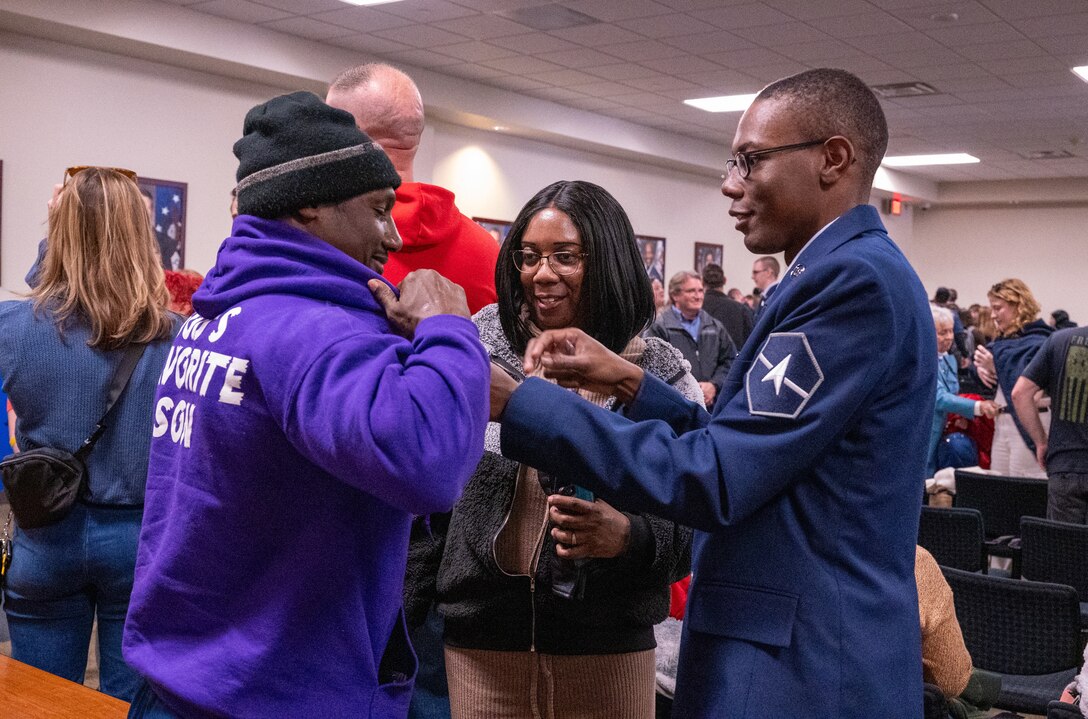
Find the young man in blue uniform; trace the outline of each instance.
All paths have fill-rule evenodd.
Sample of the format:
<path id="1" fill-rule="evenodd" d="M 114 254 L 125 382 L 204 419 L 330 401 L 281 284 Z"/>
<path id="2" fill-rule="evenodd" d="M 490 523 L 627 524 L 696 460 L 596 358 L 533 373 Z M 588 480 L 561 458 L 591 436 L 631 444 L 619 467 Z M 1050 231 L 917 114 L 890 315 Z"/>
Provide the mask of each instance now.
<path id="1" fill-rule="evenodd" d="M 616 500 L 696 528 L 694 568 L 680 657 L 674 714 L 686 717 L 920 717 L 922 712 L 920 629 L 913 567 L 928 426 L 934 403 L 936 345 L 925 290 L 867 202 L 887 141 L 887 125 L 878 101 L 860 79 L 843 71 L 819 69 L 782 79 L 764 89 L 740 120 L 722 188 L 747 248 L 758 255 L 783 252 L 789 267 L 728 376 L 711 416 L 576 330 L 546 331 L 528 347 L 526 368 L 541 364 L 561 384 L 612 393 L 625 405 L 622 412 L 603 412 L 548 382 L 531 379 L 516 389 L 493 370 L 491 414 L 502 419 L 502 453 Z M 576 546 L 578 527 L 552 531 L 558 542 Z"/>

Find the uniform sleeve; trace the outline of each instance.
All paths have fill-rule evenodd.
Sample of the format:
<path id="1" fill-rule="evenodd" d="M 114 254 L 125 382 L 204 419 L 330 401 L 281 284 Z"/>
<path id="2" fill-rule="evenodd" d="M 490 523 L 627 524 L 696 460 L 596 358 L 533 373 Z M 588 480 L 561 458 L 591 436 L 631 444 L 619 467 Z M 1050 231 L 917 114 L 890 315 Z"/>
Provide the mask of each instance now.
<path id="1" fill-rule="evenodd" d="M 829 263 L 823 269 L 809 268 L 800 287 L 775 309 L 774 329 L 746 367 L 732 374 L 710 421 L 703 426 L 706 415 L 658 380 L 647 376 L 626 416 L 573 401 L 568 392 L 538 380 L 528 380 L 512 396 L 503 416 L 502 444 L 503 454 L 553 473 L 582 475 L 582 483 L 607 499 L 707 531 L 741 522 L 799 479 L 860 420 L 888 380 L 889 371 L 899 354 L 916 352 L 918 348 L 897 346 L 908 339 L 895 336 L 895 305 L 876 268 L 856 259 L 852 265 Z M 772 350 L 792 350 L 780 384 L 775 379 L 784 362 Z M 886 337 L 887 351 L 873 351 L 873 337 Z M 909 447 L 889 447 L 889 451 L 912 451 Z M 796 355 L 795 371 L 787 368 Z"/>
<path id="2" fill-rule="evenodd" d="M 392 335 L 353 333 L 322 350 L 302 374 L 284 412 L 285 432 L 290 440 L 308 459 L 338 478 L 361 489 L 398 508 L 420 515 L 450 510 L 482 455 L 489 404 L 489 367 L 487 355 L 471 320 L 444 315 L 422 320 L 411 343 Z"/>

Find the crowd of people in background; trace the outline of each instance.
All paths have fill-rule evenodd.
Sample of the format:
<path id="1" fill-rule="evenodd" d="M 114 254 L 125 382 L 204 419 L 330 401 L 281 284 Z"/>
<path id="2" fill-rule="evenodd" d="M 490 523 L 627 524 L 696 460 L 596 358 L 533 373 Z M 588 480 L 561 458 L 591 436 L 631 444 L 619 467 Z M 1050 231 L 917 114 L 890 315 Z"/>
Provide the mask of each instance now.
<path id="1" fill-rule="evenodd" d="M 118 168 L 70 167 L 48 206 L 48 233 L 28 278 L 29 298 L 0 304 L 0 357 L 13 448 L 77 448 L 103 419 L 82 457 L 88 471 L 73 509 L 53 526 L 17 529 L 3 598 L 14 658 L 82 683 L 93 625 L 97 625 L 101 691 L 131 702 L 130 717 L 291 716 L 615 718 L 785 716 L 802 705 L 815 717 L 913 716 L 924 680 L 970 705 L 974 670 L 956 620 L 950 590 L 933 558 L 915 543 L 924 484 L 948 466 L 977 466 L 1002 475 L 1049 478 L 1049 518 L 1088 525 L 1088 333 L 1058 309 L 1046 321 L 1030 288 L 1016 277 L 993 283 L 984 301 L 960 310 L 955 289 L 939 287 L 931 299 L 867 200 L 889 136 L 879 101 L 858 78 L 839 70 L 811 70 L 768 85 L 741 118 L 721 189 L 753 260 L 750 292 L 732 288 L 720 263 L 666 277 L 651 243 L 638 242 L 622 205 L 603 187 L 584 181 L 556 181 L 527 200 L 501 245 L 458 210 L 452 192 L 415 179 L 414 160 L 424 128 L 423 101 L 410 77 L 387 65 L 365 65 L 340 73 L 323 99 L 305 91 L 283 95 L 250 109 L 233 150 L 239 162 L 231 203 L 232 229 L 208 274 L 168 269 L 133 172 Z M 655 630 L 671 613 L 675 633 L 655 653 Z M 956 421 L 993 427 L 960 441 Z M 893 337 L 895 352 L 877 351 L 873 337 Z M 110 392 L 131 366 L 119 399 Z"/>

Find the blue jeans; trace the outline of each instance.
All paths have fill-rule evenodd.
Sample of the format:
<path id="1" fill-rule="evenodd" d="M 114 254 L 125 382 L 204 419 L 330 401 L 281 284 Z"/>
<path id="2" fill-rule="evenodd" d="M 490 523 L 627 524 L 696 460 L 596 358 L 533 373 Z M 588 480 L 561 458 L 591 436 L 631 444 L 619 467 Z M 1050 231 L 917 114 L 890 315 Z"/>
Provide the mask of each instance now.
<path id="1" fill-rule="evenodd" d="M 58 524 L 38 529 L 17 529 L 14 541 L 13 559 L 8 576 L 4 605 L 11 637 L 13 658 L 78 683 L 83 683 L 93 622 L 98 617 L 100 691 L 130 702 L 141 678 L 123 661 L 121 650 L 123 629 L 131 591 L 143 509 L 92 508 L 77 502 L 68 516 Z"/>
<path id="2" fill-rule="evenodd" d="M 147 682 L 142 681 L 131 703 L 127 719 L 181 719 L 177 715 L 170 711 L 155 694 Z"/>

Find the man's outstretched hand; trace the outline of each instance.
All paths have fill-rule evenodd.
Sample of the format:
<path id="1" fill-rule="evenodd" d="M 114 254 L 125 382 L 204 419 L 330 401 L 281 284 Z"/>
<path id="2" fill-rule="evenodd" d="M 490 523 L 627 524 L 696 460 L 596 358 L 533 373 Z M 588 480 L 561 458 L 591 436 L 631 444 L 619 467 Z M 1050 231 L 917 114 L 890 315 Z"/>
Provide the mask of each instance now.
<path id="1" fill-rule="evenodd" d="M 608 395 L 614 395 L 622 403 L 627 404 L 633 399 L 642 383 L 644 375 L 643 370 L 636 365 L 621 358 L 581 330 L 573 328 L 546 331 L 530 341 L 525 352 L 524 367 L 527 375 L 535 371 L 538 366 L 543 368 L 545 376 L 564 387 L 584 389 Z"/>

